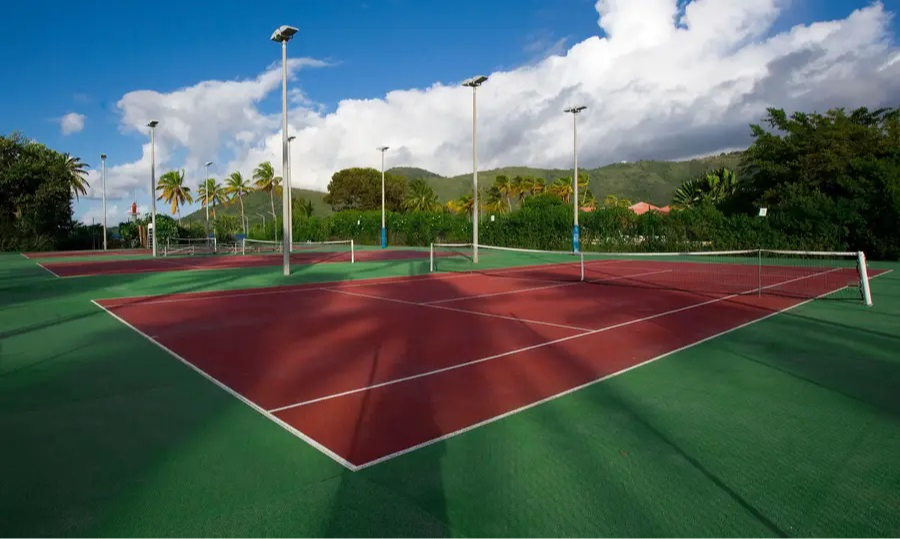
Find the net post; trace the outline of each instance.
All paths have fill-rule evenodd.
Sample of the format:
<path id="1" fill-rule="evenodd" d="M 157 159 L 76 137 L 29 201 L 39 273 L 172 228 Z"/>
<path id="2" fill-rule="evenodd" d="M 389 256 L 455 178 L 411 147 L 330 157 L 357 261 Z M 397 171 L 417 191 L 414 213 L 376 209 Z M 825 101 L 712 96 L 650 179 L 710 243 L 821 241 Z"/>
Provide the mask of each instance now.
<path id="1" fill-rule="evenodd" d="M 245 237 L 241 239 L 241 253 L 242 255 L 246 255 L 246 242 L 247 238 Z"/>
<path id="2" fill-rule="evenodd" d="M 579 250 L 578 253 L 580 257 L 580 281 L 584 282 L 585 278 L 585 265 L 584 254 L 583 250 Z"/>
<path id="3" fill-rule="evenodd" d="M 433 241 L 430 245 L 429 256 L 430 268 L 430 272 L 434 272 L 434 244 Z"/>
<path id="4" fill-rule="evenodd" d="M 217 245 L 217 239 L 218 238 L 214 237 L 212 239 L 212 250 L 214 254 L 218 254 Z"/>
<path id="5" fill-rule="evenodd" d="M 761 275 L 762 261 L 761 254 L 763 249 L 757 249 L 758 259 L 757 269 L 758 285 L 757 292 L 758 290 L 758 297 L 761 297 L 762 289 L 762 279 Z"/>
<path id="6" fill-rule="evenodd" d="M 350 243 L 351 257 L 351 263 L 355 263 L 355 246 L 354 241 L 351 237 Z"/>
<path id="7" fill-rule="evenodd" d="M 873 306 L 870 288 L 865 255 L 863 251 L 859 251 L 857 254 L 857 260 L 860 283 L 860 287 L 862 292 L 864 302 L 866 306 Z"/>

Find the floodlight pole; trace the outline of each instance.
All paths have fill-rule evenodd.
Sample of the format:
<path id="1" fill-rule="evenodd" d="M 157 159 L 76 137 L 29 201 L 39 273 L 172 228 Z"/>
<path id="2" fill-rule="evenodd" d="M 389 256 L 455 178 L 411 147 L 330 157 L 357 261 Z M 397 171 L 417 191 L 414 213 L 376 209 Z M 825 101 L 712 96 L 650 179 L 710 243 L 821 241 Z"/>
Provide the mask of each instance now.
<path id="1" fill-rule="evenodd" d="M 155 172 L 155 128 L 159 122 L 154 120 L 148 123 L 151 131 L 151 190 L 150 194 L 151 198 L 151 221 L 152 235 L 151 242 L 152 256 L 157 257 L 157 239 L 156 218 L 156 197 L 155 193 L 156 189 Z"/>
<path id="2" fill-rule="evenodd" d="M 574 216 L 572 238 L 573 252 L 578 253 L 580 249 L 579 204 L 578 197 L 578 171 L 577 148 L 577 115 L 588 107 L 585 106 L 574 106 L 564 110 L 565 113 L 571 113 L 573 118 L 573 157 L 574 161 L 573 192 L 574 196 L 573 205 L 573 210 Z"/>
<path id="3" fill-rule="evenodd" d="M 375 148 L 381 152 L 381 248 L 385 249 L 387 245 L 386 231 L 385 204 L 385 152 L 390 148 L 386 146 Z"/>
<path id="4" fill-rule="evenodd" d="M 291 190 L 288 159 L 289 155 L 287 97 L 287 44 L 297 32 L 297 28 L 282 26 L 273 33 L 271 40 L 281 43 L 282 47 L 282 169 L 284 177 L 282 218 L 283 222 L 282 240 L 283 264 L 283 275 L 290 276 L 290 256 L 291 252 L 290 235 L 289 209 L 291 196 L 290 191 Z"/>
<path id="5" fill-rule="evenodd" d="M 473 216 L 473 263 L 478 263 L 478 230 L 479 226 L 478 207 L 478 188 L 477 177 L 478 173 L 477 164 L 477 103 L 476 98 L 477 92 L 477 88 L 488 79 L 484 76 L 477 76 L 463 82 L 463 86 L 471 87 L 473 91 L 472 107 L 473 111 Z"/>
<path id="6" fill-rule="evenodd" d="M 209 186 L 208 182 L 209 176 L 209 167 L 213 162 L 209 161 L 205 163 L 205 168 L 206 172 L 204 180 L 205 201 L 206 217 L 206 232 L 207 240 L 210 236 L 209 211 L 209 194 Z"/>
<path id="7" fill-rule="evenodd" d="M 291 149 L 291 142 L 297 137 L 293 136 L 288 136 L 288 171 L 286 175 L 286 182 L 290 194 L 289 195 L 290 204 L 288 206 L 289 232 L 289 244 L 292 253 L 293 245 L 293 210 L 292 187 L 292 174 Z"/>
<path id="8" fill-rule="evenodd" d="M 107 154 L 101 154 L 101 163 L 102 189 L 103 223 L 103 250 L 106 251 L 108 247 L 107 242 L 107 215 L 106 192 L 106 162 Z"/>

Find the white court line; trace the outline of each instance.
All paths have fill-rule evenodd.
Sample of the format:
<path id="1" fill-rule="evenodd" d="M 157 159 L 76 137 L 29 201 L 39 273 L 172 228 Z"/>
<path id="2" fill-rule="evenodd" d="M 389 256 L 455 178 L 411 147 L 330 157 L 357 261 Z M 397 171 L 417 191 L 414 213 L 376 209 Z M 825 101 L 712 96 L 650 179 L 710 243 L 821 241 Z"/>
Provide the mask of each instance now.
<path id="1" fill-rule="evenodd" d="M 289 294 L 301 292 L 326 290 L 326 286 L 330 289 L 335 285 L 339 285 L 343 288 L 371 287 L 404 284 L 413 282 L 438 280 L 443 281 L 485 276 L 504 275 L 517 272 L 528 271 L 547 266 L 547 265 L 538 266 L 518 267 L 506 270 L 497 270 L 493 273 L 483 274 L 475 272 L 459 273 L 427 273 L 409 276 L 380 277 L 373 279 L 362 279 L 354 281 L 324 281 L 316 283 L 299 284 L 268 288 L 247 292 L 223 293 L 219 291 L 195 292 L 176 294 L 187 296 L 119 304 L 110 307 L 115 308 L 124 306 L 211 300 L 279 294 Z M 161 297 L 165 295 L 151 296 L 121 296 L 113 299 L 122 300 Z M 513 280 L 538 281 L 546 281 L 546 279 L 531 277 L 507 277 Z M 141 270 L 132 272 L 121 273 L 158 272 L 160 270 Z M 92 274 L 83 276 L 109 275 L 114 272 L 109 272 L 102 274 Z M 195 294 L 211 294 L 197 298 Z"/>
<path id="2" fill-rule="evenodd" d="M 246 405 L 283 428 L 290 433 L 306 442 L 341 465 L 352 471 L 356 471 L 359 468 L 295 428 L 276 417 L 250 400 L 246 398 L 184 358 L 152 337 L 93 300 L 90 301 L 111 316 L 196 372 Z"/>
<path id="3" fill-rule="evenodd" d="M 561 338 L 482 358 L 392 380 L 324 396 L 271 409 L 268 412 L 275 413 L 294 408 L 370 390 L 406 382 L 455 370 L 477 364 L 516 354 L 541 348 L 587 336 L 597 334 L 689 310 L 741 296 L 759 289 L 755 287 L 746 291 L 689 305 L 640 318 Z M 789 283 L 832 272 L 837 270 L 832 269 L 827 271 L 782 282 L 764 287 L 766 289 L 784 285 Z"/>
<path id="4" fill-rule="evenodd" d="M 40 263 L 36 263 L 37 266 L 43 269 L 48 272 L 52 275 L 57 278 L 62 278 L 62 277 Z"/>
<path id="5" fill-rule="evenodd" d="M 534 402 L 474 424 L 468 426 L 427 441 L 381 457 L 377 459 L 356 466 L 356 470 L 361 470 L 448 439 L 503 419 L 537 406 L 557 399 L 647 365 L 669 356 L 688 349 L 780 314 L 784 313 L 821 298 L 837 292 L 847 287 L 842 287 L 784 308 L 681 347 L 664 353 L 640 363 Z M 888 270 L 870 278 L 869 281 L 894 270 Z"/>
<path id="6" fill-rule="evenodd" d="M 542 325 L 572 330 L 584 332 L 588 332 L 593 331 L 589 328 L 585 328 L 567 325 L 508 316 L 465 309 L 454 308 L 441 305 L 435 305 L 404 300 L 393 298 L 377 296 L 352 292 L 334 288 L 327 288 L 329 292 L 337 293 L 351 296 L 379 300 L 407 305 L 436 309 L 480 316 L 507 320 L 531 324 Z"/>
<path id="7" fill-rule="evenodd" d="M 642 273 L 607 278 L 582 281 L 555 283 L 557 284 L 514 290 L 451 298 L 426 302 L 421 302 L 420 304 L 429 306 L 458 301 L 480 298 L 491 297 L 534 291 L 565 287 L 581 284 L 608 282 L 670 272 L 673 270 L 656 270 Z"/>

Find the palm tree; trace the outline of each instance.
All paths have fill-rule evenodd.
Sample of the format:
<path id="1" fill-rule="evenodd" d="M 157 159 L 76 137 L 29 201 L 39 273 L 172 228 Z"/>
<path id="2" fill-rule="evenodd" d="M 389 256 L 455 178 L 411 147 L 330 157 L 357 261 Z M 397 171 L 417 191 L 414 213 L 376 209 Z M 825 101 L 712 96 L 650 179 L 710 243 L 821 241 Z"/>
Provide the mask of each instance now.
<path id="1" fill-rule="evenodd" d="M 225 199 L 225 189 L 213 178 L 208 178 L 202 183 L 198 189 L 198 195 L 200 198 L 202 208 L 212 204 L 213 208 L 218 204 L 223 202 Z M 213 217 L 215 217 L 215 209 L 213 209 Z"/>
<path id="2" fill-rule="evenodd" d="M 181 217 L 180 206 L 193 202 L 193 198 L 190 192 L 190 188 L 184 184 L 184 170 L 179 171 L 171 171 L 164 173 L 160 178 L 156 189 L 162 192 L 157 200 L 162 200 L 171 205 L 171 211 L 172 215 L 178 214 L 181 223 Z"/>
<path id="3" fill-rule="evenodd" d="M 703 174 L 695 178 L 683 182 L 676 191 L 673 198 L 673 205 L 680 208 L 686 208 L 706 203 L 717 204 L 735 193 L 738 187 L 738 178 L 734 172 L 726 168 L 721 168 Z"/>
<path id="4" fill-rule="evenodd" d="M 496 187 L 501 196 L 505 198 L 510 209 L 511 209 L 511 204 L 510 197 L 513 191 L 513 187 L 512 183 L 507 176 L 503 175 L 498 175 L 495 179 L 494 186 L 492 187 Z"/>
<path id="5" fill-rule="evenodd" d="M 243 227 L 245 223 L 243 196 L 253 191 L 249 181 L 243 178 L 242 174 L 238 171 L 231 174 L 225 179 L 224 193 L 229 197 L 232 202 L 235 198 L 239 201 L 241 210 L 241 222 Z"/>
<path id="6" fill-rule="evenodd" d="M 78 200 L 79 194 L 86 195 L 89 184 L 86 179 L 87 173 L 86 168 L 89 168 L 89 165 L 83 162 L 77 157 L 73 157 L 68 153 L 64 153 L 61 157 L 66 181 Z"/>
<path id="7" fill-rule="evenodd" d="M 558 178 L 548 188 L 549 192 L 557 196 L 567 203 L 569 202 L 574 190 L 572 183 L 571 178 Z"/>
<path id="8" fill-rule="evenodd" d="M 448 209 L 453 213 L 464 213 L 471 216 L 473 207 L 473 197 L 470 193 L 457 199 L 449 201 L 447 204 Z"/>
<path id="9" fill-rule="evenodd" d="M 270 197 L 272 215 L 277 221 L 277 216 L 275 212 L 274 198 L 276 194 L 280 194 L 282 190 L 281 184 L 282 178 L 275 175 L 274 169 L 271 162 L 267 161 L 260 164 L 253 172 L 253 177 L 257 190 L 269 193 Z"/>
<path id="10" fill-rule="evenodd" d="M 579 192 L 583 194 L 582 199 L 580 204 L 584 205 L 587 199 L 586 196 L 589 191 L 589 179 L 587 175 L 583 173 L 579 173 L 578 178 L 578 186 Z"/>
<path id="11" fill-rule="evenodd" d="M 523 178 L 517 177 L 518 181 L 517 192 L 520 206 L 525 198 L 532 195 L 533 193 L 535 182 L 534 178 L 527 176 Z"/>
<path id="12" fill-rule="evenodd" d="M 297 215 L 305 217 L 311 217 L 313 213 L 314 209 L 311 201 L 303 197 L 297 197 L 292 200 L 293 215 Z"/>
<path id="13" fill-rule="evenodd" d="M 534 180 L 531 190 L 532 195 L 538 195 L 544 193 L 546 189 L 546 182 L 544 178 L 538 178 Z"/>
<path id="14" fill-rule="evenodd" d="M 409 183 L 409 187 L 405 198 L 402 203 L 402 207 L 410 211 L 419 211 L 428 212 L 437 211 L 442 207 L 438 200 L 437 196 L 424 179 L 414 179 Z"/>
<path id="15" fill-rule="evenodd" d="M 506 213 L 509 206 L 507 197 L 507 203 L 504 203 L 504 196 L 499 186 L 495 185 L 486 189 L 483 198 L 483 203 L 485 211 L 501 214 Z"/>

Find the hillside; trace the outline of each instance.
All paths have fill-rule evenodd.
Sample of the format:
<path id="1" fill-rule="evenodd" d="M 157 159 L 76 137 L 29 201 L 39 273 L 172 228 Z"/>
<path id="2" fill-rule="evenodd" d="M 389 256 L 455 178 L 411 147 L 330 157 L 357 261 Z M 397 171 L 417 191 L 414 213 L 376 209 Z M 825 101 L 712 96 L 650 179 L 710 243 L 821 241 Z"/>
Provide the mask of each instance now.
<path id="1" fill-rule="evenodd" d="M 386 172 L 397 176 L 401 176 L 409 180 L 421 178 L 443 178 L 438 174 L 421 168 L 413 167 L 394 167 L 387 170 Z"/>
<path id="2" fill-rule="evenodd" d="M 669 204 L 676 189 L 684 181 L 709 170 L 722 167 L 737 168 L 741 157 L 740 152 L 684 161 L 671 162 L 663 161 L 642 161 L 612 164 L 597 168 L 579 170 L 589 175 L 591 189 L 599 200 L 610 194 L 636 201 L 644 201 L 659 205 Z M 386 171 L 410 179 L 425 178 L 443 203 L 471 192 L 471 173 L 450 177 L 444 177 L 424 169 L 412 167 L 395 167 Z M 571 177 L 572 169 L 543 169 L 524 167 L 504 167 L 497 169 L 479 171 L 479 186 L 483 188 L 492 184 L 496 176 L 505 175 L 511 178 L 518 176 L 530 176 L 544 179 L 549 183 L 560 177 Z M 267 219 L 272 218 L 269 197 L 262 193 L 253 193 L 244 197 L 245 211 L 251 223 L 262 222 L 261 213 Z M 330 206 L 323 201 L 324 192 L 293 188 L 293 196 L 306 198 L 312 202 L 315 216 L 324 216 L 332 213 Z M 240 215 L 239 204 L 232 204 L 216 210 L 225 214 Z M 186 216 L 186 220 L 205 220 L 205 210 L 201 209 Z M 275 199 L 276 213 L 281 214 L 281 197 Z"/>
<path id="3" fill-rule="evenodd" d="M 597 198 L 601 199 L 610 194 L 636 201 L 645 201 L 664 206 L 671 202 L 672 195 L 681 183 L 708 170 L 722 167 L 737 168 L 741 158 L 740 152 L 678 162 L 656 161 L 642 161 L 612 164 L 592 169 L 579 169 L 589 176 L 591 188 Z M 541 169 L 525 167 L 504 167 L 498 169 L 479 171 L 479 187 L 483 188 L 490 185 L 498 175 L 505 175 L 511 178 L 518 176 L 530 176 L 544 179 L 549 183 L 560 177 L 572 177 L 572 169 Z M 442 202 L 471 193 L 472 174 L 468 173 L 448 178 L 432 177 L 427 180 Z"/>
<path id="4" fill-rule="evenodd" d="M 267 220 L 271 220 L 271 205 L 269 196 L 265 193 L 255 192 L 244 197 L 245 214 L 249 219 L 249 223 L 261 223 L 264 215 Z M 292 189 L 293 198 L 303 197 L 313 203 L 313 215 L 320 216 L 330 215 L 332 211 L 329 205 L 322 200 L 326 193 L 304 189 Z M 240 206 L 235 200 L 235 203 L 223 206 L 218 206 L 216 210 L 220 214 L 240 216 Z M 186 216 L 183 220 L 205 220 L 205 209 L 202 208 Z M 280 215 L 282 206 L 281 197 L 276 197 L 275 202 L 276 213 Z"/>

